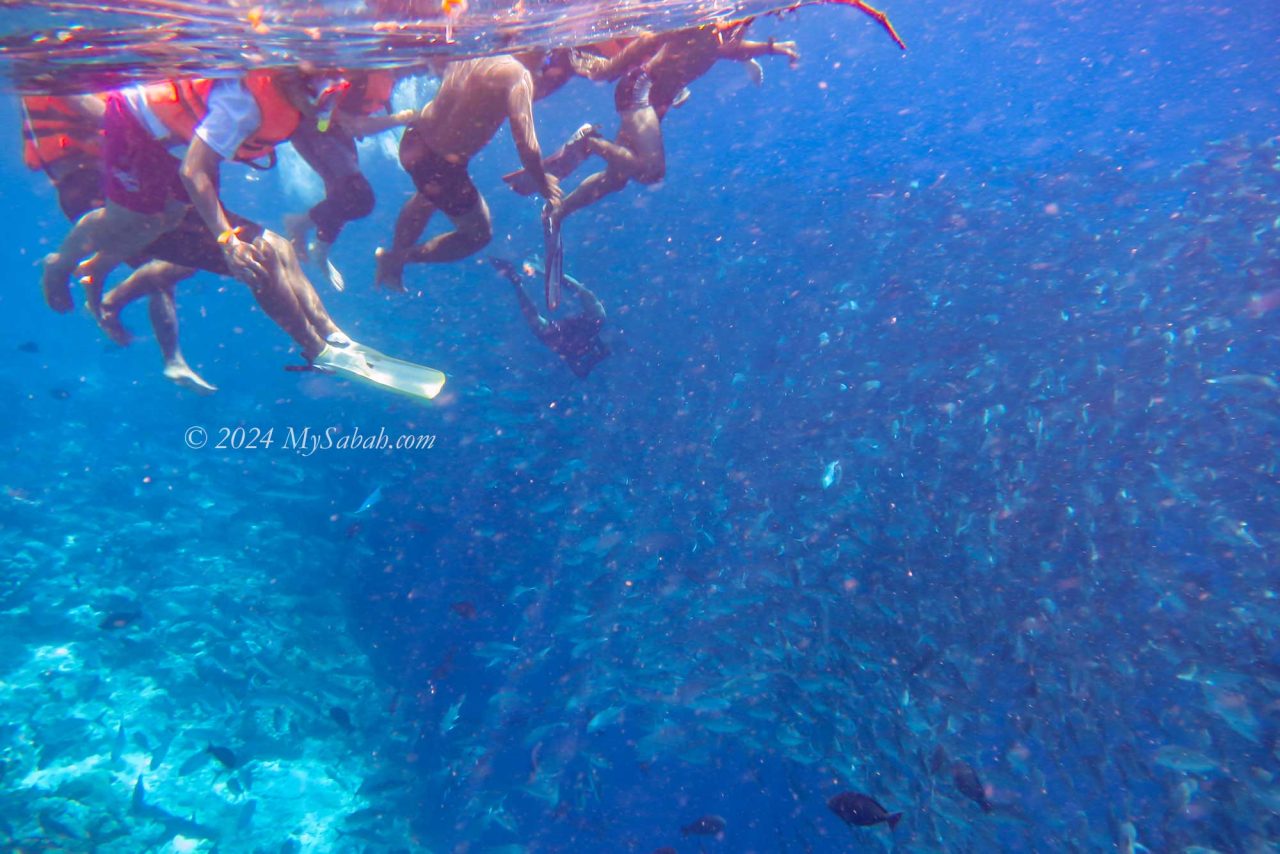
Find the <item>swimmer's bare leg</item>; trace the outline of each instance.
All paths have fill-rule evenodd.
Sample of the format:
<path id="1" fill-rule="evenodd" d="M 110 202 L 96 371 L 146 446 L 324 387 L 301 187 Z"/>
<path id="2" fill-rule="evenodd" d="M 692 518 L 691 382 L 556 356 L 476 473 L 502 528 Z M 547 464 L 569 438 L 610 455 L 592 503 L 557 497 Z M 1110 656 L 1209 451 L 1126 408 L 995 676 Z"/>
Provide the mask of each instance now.
<path id="1" fill-rule="evenodd" d="M 587 143 L 593 153 L 605 160 L 607 164 L 616 170 L 625 174 L 641 174 L 648 166 L 647 161 L 632 150 L 616 142 L 602 139 L 592 139 Z"/>
<path id="2" fill-rule="evenodd" d="M 120 316 L 122 310 L 137 299 L 171 289 L 179 282 L 193 275 L 195 270 L 159 260 L 152 260 L 137 269 L 119 285 L 112 289 L 101 299 L 95 317 L 100 327 L 113 341 L 121 346 L 129 346 L 133 337 L 123 325 Z"/>
<path id="3" fill-rule="evenodd" d="M 659 114 L 651 107 L 621 112 L 619 130 L 613 142 L 597 137 L 587 139 L 586 144 L 590 152 L 603 158 L 611 167 L 640 183 L 655 183 L 665 175 L 665 148 Z"/>
<path id="4" fill-rule="evenodd" d="M 291 245 L 286 239 L 267 231 L 255 243 L 263 255 L 268 277 L 265 283 L 251 289 L 256 300 L 267 315 L 301 347 L 304 357 L 311 361 L 325 348 L 325 332 L 313 324 L 299 292 L 309 289 L 314 295 L 314 289 L 302 274 Z"/>
<path id="5" fill-rule="evenodd" d="M 268 271 L 274 279 L 280 280 L 289 289 L 309 324 L 320 337 L 326 339 L 332 334 L 341 332 L 327 311 L 318 293 L 303 270 L 293 244 L 274 232 L 265 231 L 259 240 L 259 245 L 267 248 Z"/>
<path id="6" fill-rule="evenodd" d="M 206 381 L 188 365 L 179 347 L 175 291 L 173 284 L 151 293 L 149 307 L 151 323 L 164 358 L 164 376 L 172 382 L 201 394 L 211 394 L 217 391 L 216 387 Z M 195 271 L 187 271 L 189 275 Z"/>
<path id="7" fill-rule="evenodd" d="M 564 198 L 560 206 L 554 213 L 557 222 L 561 222 L 572 213 L 595 203 L 606 196 L 617 192 L 625 188 L 629 180 L 625 174 L 611 168 L 587 177 L 582 183 Z"/>
<path id="8" fill-rule="evenodd" d="M 632 180 L 642 183 L 654 183 L 665 175 L 665 152 L 659 117 L 651 107 L 620 113 L 621 122 L 616 141 L 610 141 L 595 137 L 587 138 L 586 143 L 591 152 L 605 159 L 608 166 L 604 171 L 588 177 L 564 199 L 559 209 L 552 213 L 557 227 L 569 215 L 623 188 Z"/>
<path id="9" fill-rule="evenodd" d="M 73 227 L 57 250 L 43 258 L 42 285 L 46 301 L 51 308 L 61 313 L 69 313 L 73 308 L 69 279 L 87 258 L 91 261 L 80 274 L 89 280 L 88 296 L 91 307 L 96 311 L 102 285 L 110 271 L 125 259 L 141 250 L 157 236 L 170 228 L 182 211 L 182 205 L 171 204 L 165 212 L 152 215 L 139 214 L 108 201 L 105 206 L 86 213 Z"/>
<path id="10" fill-rule="evenodd" d="M 492 225 L 491 214 L 483 197 L 479 197 L 475 206 L 468 212 L 457 216 L 448 215 L 455 228 L 433 238 L 408 252 L 406 260 L 415 263 L 445 263 L 463 259 L 477 252 L 492 240 Z"/>
<path id="11" fill-rule="evenodd" d="M 313 225 L 309 212 L 298 214 L 287 214 L 283 219 L 285 235 L 293 245 L 299 258 L 306 260 L 308 255 L 307 237 Z"/>
<path id="12" fill-rule="evenodd" d="M 398 291 L 404 291 L 403 278 L 403 267 L 408 258 L 408 254 L 415 246 L 436 210 L 435 206 L 420 193 L 416 191 L 402 207 L 397 219 L 392 246 L 388 248 L 379 247 L 376 251 L 376 262 L 375 285 Z"/>

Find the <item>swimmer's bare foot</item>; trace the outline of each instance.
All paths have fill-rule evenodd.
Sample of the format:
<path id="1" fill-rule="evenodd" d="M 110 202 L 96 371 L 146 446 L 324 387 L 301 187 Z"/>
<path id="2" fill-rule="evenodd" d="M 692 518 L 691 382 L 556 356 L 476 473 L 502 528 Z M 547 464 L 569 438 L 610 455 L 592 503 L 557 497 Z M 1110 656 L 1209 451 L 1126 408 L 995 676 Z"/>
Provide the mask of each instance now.
<path id="1" fill-rule="evenodd" d="M 323 271 L 330 284 L 336 291 L 341 292 L 345 290 L 345 278 L 328 257 L 332 245 L 317 238 L 312 245 L 314 260 L 317 267 Z"/>
<path id="2" fill-rule="evenodd" d="M 217 387 L 209 383 L 192 370 L 181 355 L 177 355 L 166 364 L 163 372 L 165 377 L 171 381 L 183 387 L 191 389 L 202 395 L 208 395 L 217 392 Z"/>
<path id="3" fill-rule="evenodd" d="M 293 243 L 296 253 L 301 260 L 308 260 L 308 251 L 307 236 L 313 223 L 308 212 L 307 214 L 289 214 L 284 217 L 283 222 L 286 237 Z"/>
<path id="4" fill-rule="evenodd" d="M 375 286 L 399 292 L 404 292 L 403 278 L 404 256 L 389 249 L 379 247 L 375 252 L 376 261 Z"/>
<path id="5" fill-rule="evenodd" d="M 86 299 L 85 306 L 89 313 L 96 318 L 100 315 L 103 301 L 103 288 L 100 280 L 95 278 L 91 275 L 86 275 L 79 278 L 79 283 L 84 289 Z"/>
<path id="6" fill-rule="evenodd" d="M 73 268 L 67 266 L 58 253 L 50 253 L 42 260 L 42 269 L 41 284 L 46 302 L 51 309 L 59 313 L 70 313 L 74 307 L 69 280 Z"/>
<path id="7" fill-rule="evenodd" d="M 100 327 L 112 341 L 122 347 L 129 346 L 132 342 L 133 338 L 131 334 L 123 325 L 120 319 L 118 311 L 111 304 L 110 295 L 100 303 L 99 310 L 94 315 Z"/>

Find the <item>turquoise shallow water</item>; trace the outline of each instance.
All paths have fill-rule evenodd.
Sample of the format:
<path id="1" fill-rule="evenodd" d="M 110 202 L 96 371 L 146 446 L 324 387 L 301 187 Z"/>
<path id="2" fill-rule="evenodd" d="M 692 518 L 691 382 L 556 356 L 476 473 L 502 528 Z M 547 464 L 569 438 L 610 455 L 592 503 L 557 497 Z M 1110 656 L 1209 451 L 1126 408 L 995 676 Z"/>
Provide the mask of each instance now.
<path id="1" fill-rule="evenodd" d="M 42 303 L 33 264 L 66 230 L 46 179 L 21 167 L 15 103 L 0 112 L 11 141 L 0 182 L 6 229 L 0 482 L 0 839 L 19 851 L 809 851 L 1272 851 L 1277 836 L 1276 425 L 1280 185 L 1275 22 L 1264 3 L 1207 7 L 913 5 L 888 10 L 911 48 L 904 54 L 852 10 L 822 8 L 759 24 L 757 35 L 796 39 L 802 63 L 767 62 L 762 86 L 732 64 L 714 69 L 665 123 L 669 176 L 657 187 L 628 189 L 568 224 L 568 268 L 605 302 L 611 357 L 581 381 L 527 332 L 508 286 L 482 258 L 410 271 L 406 296 L 374 291 L 372 248 L 385 242 L 410 184 L 382 139 L 360 149 L 379 203 L 333 249 L 349 287 L 320 293 L 339 324 L 360 341 L 448 372 L 446 392 L 426 406 L 327 376 L 281 370 L 299 359 L 239 285 L 201 273 L 177 292 L 184 352 L 219 391 L 199 398 L 164 381 L 141 307 L 123 316 L 139 339 L 126 349 L 108 343 L 84 313 L 56 317 Z M 519 165 L 504 129 L 472 168 L 495 216 L 491 253 L 517 262 L 540 254 L 537 204 L 508 194 L 499 177 Z M 228 204 L 273 226 L 314 202 L 319 185 L 287 148 L 274 171 L 222 170 Z M 539 136 L 557 143 L 586 120 L 614 123 L 610 88 L 577 81 L 538 107 Z M 286 449 L 300 432 L 435 437 L 416 450 Z M 826 802 L 851 790 L 904 814 L 897 827 L 847 827 Z M 402 83 L 397 105 L 425 102 L 431 82 Z"/>

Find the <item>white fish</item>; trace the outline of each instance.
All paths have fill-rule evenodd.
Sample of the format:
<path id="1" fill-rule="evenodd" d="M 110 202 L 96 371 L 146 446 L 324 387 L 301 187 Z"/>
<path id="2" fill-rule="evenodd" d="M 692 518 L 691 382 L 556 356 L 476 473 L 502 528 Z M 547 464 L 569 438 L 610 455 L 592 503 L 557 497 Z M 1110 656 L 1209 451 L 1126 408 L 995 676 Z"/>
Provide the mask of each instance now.
<path id="1" fill-rule="evenodd" d="M 1187 748 L 1173 745 L 1167 745 L 1156 751 L 1155 758 L 1156 764 L 1176 771 L 1187 773 L 1200 773 L 1218 770 L 1220 766 L 1213 760 L 1201 753 Z"/>
<path id="2" fill-rule="evenodd" d="M 1272 377 L 1258 374 L 1235 374 L 1205 379 L 1205 383 L 1213 385 L 1220 385 L 1255 386 L 1265 388 L 1273 391 L 1280 390 L 1280 386 Z"/>
<path id="3" fill-rule="evenodd" d="M 1244 694 L 1206 685 L 1204 689 L 1208 701 L 1209 709 L 1237 733 L 1255 744 L 1259 743 L 1260 722 L 1252 711 Z"/>
<path id="4" fill-rule="evenodd" d="M 463 695 L 458 702 L 449 707 L 442 719 L 440 725 L 440 735 L 447 735 L 456 725 L 458 721 L 461 707 L 465 701 L 465 695 Z"/>
<path id="5" fill-rule="evenodd" d="M 842 470 L 839 460 L 827 463 L 822 479 L 822 485 L 824 489 L 828 489 L 840 483 L 842 478 Z"/>
<path id="6" fill-rule="evenodd" d="M 365 513 L 382 501 L 382 495 L 381 486 L 375 488 L 363 502 L 358 509 L 354 511 L 352 515 L 360 515 Z"/>
<path id="7" fill-rule="evenodd" d="M 612 706 L 598 713 L 588 722 L 587 729 L 588 733 L 593 733 L 614 723 L 622 714 L 623 708 L 618 706 Z"/>

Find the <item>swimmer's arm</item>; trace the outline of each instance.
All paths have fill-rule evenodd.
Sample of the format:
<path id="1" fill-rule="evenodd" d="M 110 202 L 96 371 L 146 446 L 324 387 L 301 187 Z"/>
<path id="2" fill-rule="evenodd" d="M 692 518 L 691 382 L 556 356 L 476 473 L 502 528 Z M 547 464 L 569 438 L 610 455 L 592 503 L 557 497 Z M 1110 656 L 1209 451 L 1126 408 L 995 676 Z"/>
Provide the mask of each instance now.
<path id="1" fill-rule="evenodd" d="M 181 179 L 195 209 L 210 230 L 218 239 L 231 272 L 235 277 L 255 286 L 266 281 L 267 274 L 259 252 L 250 244 L 240 240 L 220 201 L 217 180 L 222 157 L 198 135 L 193 137 L 180 169 Z"/>
<path id="2" fill-rule="evenodd" d="M 761 56 L 778 55 L 786 56 L 793 63 L 797 62 L 800 57 L 795 41 L 777 41 L 771 38 L 764 42 L 748 41 L 744 40 L 727 44 L 722 47 L 719 54 L 720 58 L 732 60 L 747 61 Z"/>
<path id="3" fill-rule="evenodd" d="M 612 59 L 607 59 L 592 56 L 575 51 L 573 62 L 575 73 L 594 81 L 610 81 L 618 79 L 626 72 L 643 64 L 653 57 L 665 43 L 665 39 L 659 35 L 646 33 L 637 37 Z"/>
<path id="4" fill-rule="evenodd" d="M 565 276 L 563 280 L 564 287 L 571 293 L 577 295 L 583 308 L 583 316 L 592 319 L 602 321 L 606 320 L 606 313 L 603 305 L 594 293 L 569 276 Z"/>
<path id="5" fill-rule="evenodd" d="M 519 302 L 522 314 L 526 322 L 534 333 L 539 336 L 546 330 L 548 323 L 546 319 L 541 316 L 531 299 L 525 291 L 523 286 L 518 278 L 512 282 Z"/>
<path id="6" fill-rule="evenodd" d="M 181 179 L 194 207 L 211 232 L 216 236 L 228 233 L 233 228 L 220 201 L 218 193 L 218 172 L 223 158 L 199 136 L 193 136 L 181 168 Z"/>
<path id="7" fill-rule="evenodd" d="M 407 125 L 418 118 L 418 112 L 414 110 L 406 110 L 388 115 L 367 116 L 338 112 L 335 117 L 337 123 L 354 136 L 360 138 L 377 134 L 392 128 Z"/>
<path id="8" fill-rule="evenodd" d="M 543 169 L 541 152 L 533 117 L 533 84 L 531 75 L 526 72 L 510 87 L 508 97 L 508 114 L 511 133 L 522 165 L 526 171 L 536 179 L 544 197 L 550 202 L 554 196 L 558 203 L 559 192 L 558 183 Z"/>

